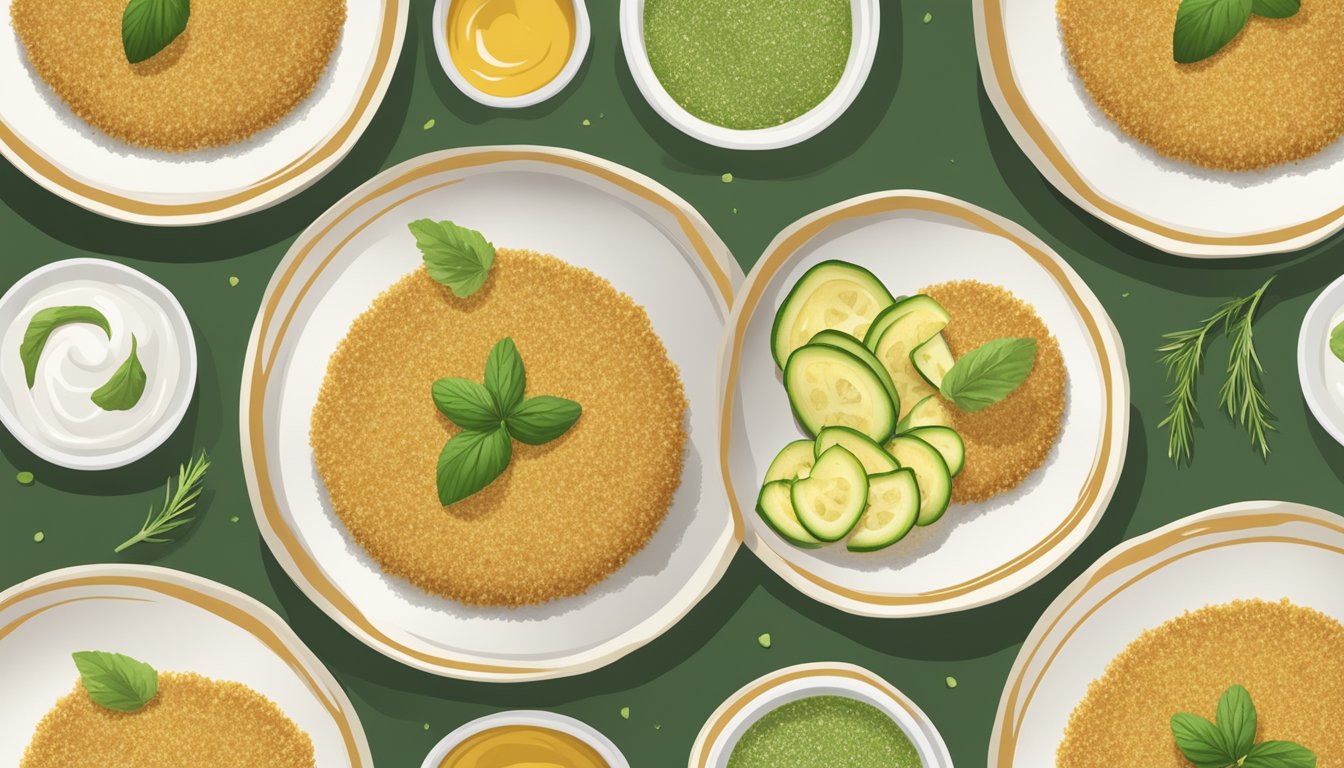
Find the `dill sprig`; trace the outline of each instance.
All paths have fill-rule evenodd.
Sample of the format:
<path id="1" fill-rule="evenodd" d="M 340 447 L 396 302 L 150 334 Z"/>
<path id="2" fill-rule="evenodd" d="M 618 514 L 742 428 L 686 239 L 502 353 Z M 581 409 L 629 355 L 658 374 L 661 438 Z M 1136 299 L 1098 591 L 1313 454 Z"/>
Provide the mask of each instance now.
<path id="1" fill-rule="evenodd" d="M 1196 386 L 1202 363 L 1204 345 L 1210 334 L 1220 329 L 1232 339 L 1227 368 L 1228 377 L 1220 391 L 1220 407 L 1250 432 L 1253 446 L 1267 458 L 1269 451 L 1266 433 L 1274 429 L 1260 377 L 1262 369 L 1253 341 L 1252 324 L 1260 301 L 1272 281 L 1272 276 L 1254 293 L 1246 297 L 1229 299 L 1198 327 L 1166 334 L 1167 343 L 1157 349 L 1168 376 L 1175 383 L 1165 399 L 1169 406 L 1169 413 L 1158 425 L 1169 429 L 1168 456 L 1178 464 L 1191 462 L 1194 430 L 1198 422 Z"/>
<path id="2" fill-rule="evenodd" d="M 175 491 L 171 476 L 165 486 L 165 494 L 162 508 L 156 513 L 152 505 L 139 532 L 113 550 L 118 553 L 140 542 L 165 543 L 172 540 L 163 537 L 166 533 L 191 522 L 195 519 L 181 516 L 193 509 L 200 494 L 203 477 L 210 464 L 203 449 L 199 456 L 180 466 Z"/>

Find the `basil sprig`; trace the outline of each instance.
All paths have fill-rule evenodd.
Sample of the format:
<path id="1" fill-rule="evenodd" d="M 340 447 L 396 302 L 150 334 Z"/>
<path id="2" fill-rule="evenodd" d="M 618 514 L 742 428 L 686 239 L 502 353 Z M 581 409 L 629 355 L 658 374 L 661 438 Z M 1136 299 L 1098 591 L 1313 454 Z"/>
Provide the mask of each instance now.
<path id="1" fill-rule="evenodd" d="M 1200 61 L 1215 54 L 1240 34 L 1252 14 L 1279 19 L 1294 16 L 1300 8 L 1300 0 L 1182 0 L 1178 10 L 1173 38 L 1173 56 L 1176 62 L 1186 64 Z"/>
<path id="2" fill-rule="evenodd" d="M 105 411 L 129 410 L 135 406 L 143 395 L 147 381 L 146 373 L 138 357 L 138 343 L 136 337 L 132 334 L 132 347 L 128 358 L 112 375 L 109 380 L 91 394 L 92 401 Z"/>
<path id="3" fill-rule="evenodd" d="M 1240 685 L 1233 685 L 1224 692 L 1218 703 L 1214 722 L 1190 713 L 1177 713 L 1171 717 L 1171 726 L 1176 745 L 1189 761 L 1200 768 L 1316 768 L 1316 754 L 1297 743 L 1285 741 L 1255 742 L 1258 721 L 1255 706 L 1247 689 Z"/>
<path id="4" fill-rule="evenodd" d="M 27 385 L 30 389 L 34 386 L 37 367 L 43 350 L 52 332 L 61 325 L 84 323 L 94 325 L 102 329 L 110 341 L 111 331 L 109 321 L 99 310 L 88 306 L 58 306 L 43 309 L 34 314 L 25 331 L 19 350 Z"/>
<path id="5" fill-rule="evenodd" d="M 1341 322 L 1332 330 L 1329 341 L 1329 347 L 1331 351 L 1339 360 L 1344 361 L 1344 322 Z"/>
<path id="6" fill-rule="evenodd" d="M 1021 385 L 1033 369 L 1037 345 L 1036 339 L 1026 338 L 1002 338 L 993 340 L 962 356 L 945 375 L 940 385 L 941 393 L 964 411 L 975 412 L 1001 401 Z"/>
<path id="7" fill-rule="evenodd" d="M 459 226 L 450 221 L 437 222 L 422 218 L 408 225 L 422 254 L 428 272 L 434 280 L 450 288 L 457 297 L 466 298 L 478 291 L 487 279 L 495 257 L 495 247 L 486 240 L 480 232 Z"/>
<path id="8" fill-rule="evenodd" d="M 149 59 L 172 43 L 186 28 L 190 13 L 189 0 L 130 0 L 123 12 L 122 27 L 123 48 L 128 61 L 133 64 Z"/>
<path id="9" fill-rule="evenodd" d="M 464 431 L 446 442 L 438 460 L 436 477 L 440 501 L 445 506 L 458 502 L 485 488 L 503 473 L 512 458 L 512 440 L 533 445 L 540 445 L 560 437 L 578 420 L 582 410 L 577 402 L 554 396 L 525 397 L 526 373 L 523 361 L 512 339 L 506 338 L 496 344 L 487 358 L 483 384 L 460 378 L 443 378 L 430 387 L 433 400 L 440 411 Z"/>
<path id="10" fill-rule="evenodd" d="M 79 671 L 82 684 L 93 702 L 105 708 L 122 712 L 133 712 L 145 707 L 158 693 L 158 674 L 154 668 L 145 663 L 121 654 L 96 651 L 82 651 L 73 654 L 73 660 Z"/>

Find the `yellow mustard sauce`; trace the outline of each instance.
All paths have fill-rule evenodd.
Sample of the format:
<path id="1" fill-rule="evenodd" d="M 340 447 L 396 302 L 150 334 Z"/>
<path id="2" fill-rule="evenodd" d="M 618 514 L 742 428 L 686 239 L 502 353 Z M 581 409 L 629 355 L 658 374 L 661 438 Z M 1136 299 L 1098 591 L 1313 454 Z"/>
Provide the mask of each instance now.
<path id="1" fill-rule="evenodd" d="M 468 738 L 453 748 L 441 763 L 439 768 L 609 768 L 608 764 L 592 747 L 572 735 L 545 728 L 530 726 L 501 726 L 483 731 Z"/>
<path id="2" fill-rule="evenodd" d="M 486 94 L 502 97 L 520 96 L 538 90 L 556 78 L 565 66 L 575 45 L 576 24 L 573 0 L 451 0 L 447 23 L 448 49 L 454 65 L 468 82 Z"/>

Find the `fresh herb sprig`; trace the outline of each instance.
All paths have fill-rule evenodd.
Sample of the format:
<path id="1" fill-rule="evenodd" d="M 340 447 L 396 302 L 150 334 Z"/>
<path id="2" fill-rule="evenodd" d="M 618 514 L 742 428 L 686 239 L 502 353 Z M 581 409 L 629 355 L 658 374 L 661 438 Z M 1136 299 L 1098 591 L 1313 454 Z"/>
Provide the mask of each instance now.
<path id="1" fill-rule="evenodd" d="M 123 49 L 128 62 L 133 64 L 149 59 L 172 43 L 186 28 L 190 14 L 190 0 L 130 0 L 123 11 L 122 28 Z"/>
<path id="2" fill-rule="evenodd" d="M 1037 345 L 1036 339 L 1028 338 L 1003 338 L 993 340 L 967 353 L 957 360 L 941 381 L 940 387 L 941 393 L 964 411 L 975 412 L 1001 401 L 1023 383 L 1034 367 Z"/>
<path id="3" fill-rule="evenodd" d="M 107 709 L 122 712 L 134 712 L 144 708 L 158 693 L 158 675 L 156 670 L 148 664 L 121 654 L 96 651 L 82 651 L 72 654 L 74 662 L 80 673 L 82 685 L 94 703 Z"/>
<path id="4" fill-rule="evenodd" d="M 438 409 L 464 431 L 447 441 L 438 460 L 436 478 L 440 501 L 445 506 L 458 502 L 483 489 L 501 475 L 512 459 L 512 440 L 532 445 L 544 444 L 561 436 L 578 420 L 582 409 L 577 402 L 554 396 L 525 397 L 526 373 L 523 361 L 512 339 L 507 337 L 496 344 L 487 358 L 483 384 L 460 378 L 442 378 L 432 385 L 431 394 Z"/>
<path id="5" fill-rule="evenodd" d="M 1198 62 L 1215 54 L 1239 35 L 1252 15 L 1279 19 L 1294 16 L 1300 8 L 1300 0 L 1182 0 L 1178 9 L 1173 37 L 1173 57 L 1176 62 L 1184 64 Z"/>
<path id="6" fill-rule="evenodd" d="M 1157 349 L 1168 376 L 1174 383 L 1167 397 L 1170 412 L 1158 425 L 1169 430 L 1168 455 L 1178 466 L 1191 461 L 1195 426 L 1198 422 L 1198 409 L 1196 401 L 1197 380 L 1201 369 L 1205 343 L 1210 335 L 1222 330 L 1231 340 L 1227 369 L 1228 377 L 1220 391 L 1220 406 L 1250 433 L 1253 446 L 1266 458 L 1270 453 L 1266 434 L 1274 429 L 1261 379 L 1262 367 L 1255 349 L 1252 327 L 1260 302 L 1274 278 L 1270 277 L 1255 293 L 1245 297 L 1229 299 L 1198 327 L 1164 334 L 1167 343 Z"/>
<path id="7" fill-rule="evenodd" d="M 1170 720 L 1175 743 L 1187 760 L 1200 768 L 1315 768 L 1317 759 L 1314 752 L 1292 741 L 1255 741 L 1258 724 L 1257 712 L 1249 692 L 1242 685 L 1233 685 L 1224 692 L 1218 703 L 1214 722 L 1190 713 L 1176 713 Z"/>
<path id="8" fill-rule="evenodd" d="M 147 383 L 147 375 L 138 356 L 138 343 L 136 337 L 132 334 L 132 346 L 128 357 L 102 386 L 91 393 L 91 399 L 98 406 L 105 411 L 130 410 L 140 401 Z"/>
<path id="9" fill-rule="evenodd" d="M 43 309 L 35 313 L 26 328 L 19 350 L 27 385 L 31 390 L 35 384 L 37 367 L 49 337 L 60 326 L 72 324 L 88 324 L 100 328 L 110 341 L 112 337 L 110 325 L 105 315 L 95 308 L 87 306 L 58 306 Z M 129 410 L 137 404 L 142 396 L 147 382 L 147 376 L 138 356 L 138 341 L 132 334 L 132 346 L 128 357 L 106 382 L 91 394 L 91 401 L 104 410 Z"/>
<path id="10" fill-rule="evenodd" d="M 180 466 L 175 490 L 171 478 L 166 482 L 163 507 L 156 513 L 152 505 L 139 532 L 118 546 L 114 551 L 118 553 L 141 542 L 164 543 L 171 541 L 163 536 L 169 532 L 191 522 L 195 519 L 181 517 L 194 508 L 199 497 L 204 476 L 210 465 L 206 453 L 203 449 L 200 454 L 185 465 Z"/>
<path id="11" fill-rule="evenodd" d="M 1329 338 L 1329 349 L 1339 361 L 1344 361 L 1344 322 L 1342 322 L 1333 329 Z"/>
<path id="12" fill-rule="evenodd" d="M 408 225 L 422 254 L 428 272 L 434 280 L 450 288 L 458 298 L 467 298 L 479 290 L 487 279 L 495 257 L 495 248 L 480 232 L 459 226 L 450 221 L 437 222 L 422 218 Z"/>

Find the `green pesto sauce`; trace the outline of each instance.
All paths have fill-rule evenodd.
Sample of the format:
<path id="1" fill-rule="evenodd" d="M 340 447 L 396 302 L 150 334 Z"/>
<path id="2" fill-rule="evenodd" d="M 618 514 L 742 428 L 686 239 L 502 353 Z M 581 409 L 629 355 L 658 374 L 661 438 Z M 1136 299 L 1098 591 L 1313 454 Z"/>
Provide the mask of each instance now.
<path id="1" fill-rule="evenodd" d="M 913 743 L 890 717 L 872 705 L 842 696 L 826 695 L 800 699 L 783 705 L 767 714 L 747 729 L 729 756 L 728 768 L 921 768 L 922 764 Z"/>
<path id="2" fill-rule="evenodd" d="M 808 112 L 833 91 L 845 69 L 851 46 L 851 0 L 646 0 L 644 15 L 645 43 L 652 69 L 671 97 L 691 114 L 710 123 L 731 129 L 758 129 L 780 125 Z"/>

